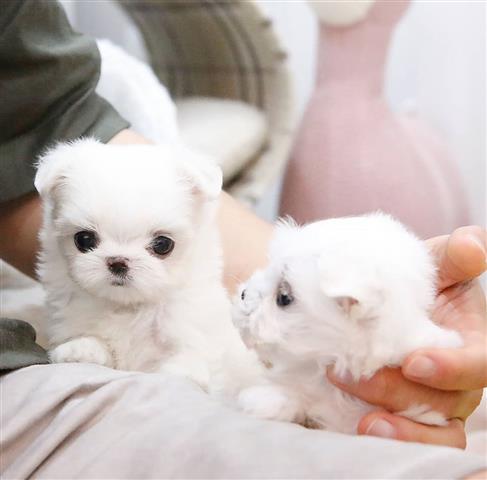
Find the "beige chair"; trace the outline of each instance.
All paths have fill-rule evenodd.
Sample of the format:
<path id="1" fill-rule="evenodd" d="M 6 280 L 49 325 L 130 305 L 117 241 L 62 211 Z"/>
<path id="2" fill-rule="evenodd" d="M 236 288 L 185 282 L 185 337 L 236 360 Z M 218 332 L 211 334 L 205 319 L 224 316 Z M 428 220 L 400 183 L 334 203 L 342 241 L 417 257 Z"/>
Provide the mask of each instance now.
<path id="1" fill-rule="evenodd" d="M 288 156 L 297 119 L 287 55 L 273 28 L 272 21 L 266 17 L 258 3 L 251 1 L 239 1 L 195 0 L 190 1 L 118 0 L 121 5 L 138 27 L 146 45 L 152 67 L 161 81 L 169 90 L 174 98 L 197 96 L 237 99 L 255 106 L 266 114 L 269 130 L 268 140 L 264 148 L 254 156 L 248 159 L 237 174 L 225 179 L 225 189 L 249 205 L 255 204 L 269 185 L 280 173 Z"/>

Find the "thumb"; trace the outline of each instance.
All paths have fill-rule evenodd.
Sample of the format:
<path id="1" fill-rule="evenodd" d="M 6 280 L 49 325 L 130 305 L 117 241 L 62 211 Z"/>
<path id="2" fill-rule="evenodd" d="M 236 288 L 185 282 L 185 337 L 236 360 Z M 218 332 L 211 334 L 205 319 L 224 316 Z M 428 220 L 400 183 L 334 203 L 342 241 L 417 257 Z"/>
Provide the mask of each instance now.
<path id="1" fill-rule="evenodd" d="M 403 361 L 402 372 L 405 377 L 417 383 L 443 390 L 474 390 L 483 388 L 487 386 L 487 351 L 485 347 L 484 340 L 464 348 L 456 349 L 426 349 L 416 351 Z"/>
<path id="2" fill-rule="evenodd" d="M 426 243 L 430 250 L 435 260 L 438 270 L 438 289 L 442 290 L 457 283 L 467 281 L 480 275 L 487 269 L 487 232 L 479 226 L 468 226 L 456 229 L 452 234 L 428 239 Z"/>

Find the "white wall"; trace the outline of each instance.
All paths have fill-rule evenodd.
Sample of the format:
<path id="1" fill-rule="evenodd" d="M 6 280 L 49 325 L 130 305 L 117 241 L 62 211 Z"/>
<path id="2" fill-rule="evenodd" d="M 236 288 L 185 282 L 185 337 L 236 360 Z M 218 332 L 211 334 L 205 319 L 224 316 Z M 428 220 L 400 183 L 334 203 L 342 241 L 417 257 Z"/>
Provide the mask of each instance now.
<path id="1" fill-rule="evenodd" d="M 486 225 L 486 147 L 485 143 L 486 125 L 485 67 L 486 45 L 485 31 L 486 25 L 486 5 L 484 1 L 416 0 L 412 5 L 396 32 L 387 69 L 386 94 L 393 108 L 400 109 L 407 105 L 414 105 L 424 118 L 443 136 L 459 166 L 466 185 L 475 222 Z M 264 11 L 274 20 L 274 24 L 290 54 L 290 61 L 296 77 L 296 90 L 301 109 L 303 108 L 312 88 L 315 50 L 316 46 L 316 25 L 315 20 L 307 4 L 299 1 L 258 0 Z M 72 20 L 80 29 L 97 36 L 106 36 L 123 45 L 138 56 L 143 56 L 140 39 L 136 31 L 127 24 L 125 18 L 110 1 L 100 0 L 96 2 L 76 2 L 65 0 Z M 275 214 L 279 189 L 277 184 L 262 201 L 257 211 L 270 220 Z"/>
<path id="2" fill-rule="evenodd" d="M 478 223 L 486 224 L 486 70 L 486 2 L 463 1 L 415 1 L 398 29 L 391 53 L 388 71 L 387 94 L 393 105 L 398 107 L 406 101 L 412 100 L 419 112 L 442 136 L 459 166 L 466 185 L 474 220 Z"/>

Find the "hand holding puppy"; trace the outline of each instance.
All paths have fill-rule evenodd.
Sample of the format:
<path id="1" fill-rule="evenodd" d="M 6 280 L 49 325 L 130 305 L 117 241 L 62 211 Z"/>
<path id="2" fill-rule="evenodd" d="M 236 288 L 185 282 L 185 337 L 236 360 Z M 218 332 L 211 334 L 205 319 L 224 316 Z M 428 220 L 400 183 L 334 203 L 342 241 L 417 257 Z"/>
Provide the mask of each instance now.
<path id="1" fill-rule="evenodd" d="M 331 366 L 345 383 L 372 377 L 383 368 L 402 365 L 407 357 L 415 350 L 429 348 L 461 348 L 465 342 L 455 330 L 430 320 L 435 299 L 436 273 L 434 262 L 425 245 L 402 225 L 387 215 L 377 213 L 358 217 L 348 217 L 323 220 L 301 227 L 288 222 L 278 226 L 269 251 L 270 260 L 266 269 L 256 273 L 242 287 L 241 296 L 237 299 L 235 321 L 247 345 L 255 349 L 263 362 L 268 366 L 267 385 L 245 391 L 239 398 L 240 406 L 247 412 L 262 418 L 292 421 L 342 433 L 356 433 L 362 417 L 375 411 L 375 402 L 360 401 L 355 395 L 348 395 L 322 378 L 324 368 Z M 395 406 L 401 416 L 429 425 L 444 426 L 452 416 L 450 410 L 433 405 L 426 396 L 400 397 Z M 395 398 L 395 391 L 388 397 Z"/>
<path id="2" fill-rule="evenodd" d="M 485 296 L 476 278 L 486 270 L 486 232 L 478 227 L 462 227 L 449 236 L 432 238 L 426 242 L 436 260 L 438 269 L 438 292 L 433 313 L 434 320 L 439 324 L 459 331 L 465 343 L 461 349 L 421 349 L 408 356 L 400 369 L 383 369 L 369 380 L 356 383 L 341 383 L 329 372 L 327 377 L 344 390 L 380 408 L 376 411 L 368 414 L 362 418 L 358 429 L 359 433 L 399 439 L 409 441 L 465 447 L 464 422 L 480 402 L 483 387 L 487 386 L 487 371 L 486 328 L 487 320 Z M 400 412 L 404 404 L 413 402 L 429 404 L 446 415 L 449 420 L 448 425 L 441 427 L 424 425 L 388 412 Z"/>

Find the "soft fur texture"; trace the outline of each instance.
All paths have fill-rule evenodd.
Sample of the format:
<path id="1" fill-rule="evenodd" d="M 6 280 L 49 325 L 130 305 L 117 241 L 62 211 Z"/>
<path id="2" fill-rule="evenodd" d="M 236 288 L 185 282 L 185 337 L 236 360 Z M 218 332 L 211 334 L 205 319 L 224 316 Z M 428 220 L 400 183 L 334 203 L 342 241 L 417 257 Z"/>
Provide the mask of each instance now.
<path id="1" fill-rule="evenodd" d="M 49 317 L 47 332 L 51 349 L 50 358 L 55 362 L 91 362 L 120 369 L 152 372 L 163 371 L 189 377 L 208 391 L 229 393 L 253 380 L 260 370 L 255 354 L 246 349 L 231 321 L 229 304 L 221 279 L 221 253 L 215 219 L 221 185 L 221 171 L 207 159 L 180 146 L 125 146 L 103 145 L 93 140 L 82 140 L 72 144 L 58 146 L 41 159 L 35 183 L 44 204 L 44 221 L 41 232 L 42 253 L 40 257 L 39 274 L 47 294 Z M 83 254 L 75 245 L 74 235 L 80 231 L 96 232 L 99 245 Z M 165 256 L 157 256 L 150 247 L 158 235 L 164 235 L 176 242 L 173 251 Z M 119 276 L 111 272 L 108 265 L 111 257 L 122 258 L 129 268 L 125 276 Z"/>
<path id="2" fill-rule="evenodd" d="M 462 342 L 458 333 L 440 328 L 429 319 L 429 312 L 433 304 L 435 270 L 425 246 L 399 223 L 382 213 L 368 216 L 331 219 L 301 227 L 284 223 L 278 229 L 272 244 L 268 268 L 255 274 L 242 288 L 241 295 L 236 303 L 234 319 L 246 343 L 257 351 L 262 360 L 270 366 L 267 383 L 243 391 L 239 399 L 241 408 L 260 417 L 300 422 L 340 432 L 354 433 L 361 417 L 374 407 L 344 393 L 327 380 L 324 373 L 327 366 L 333 365 L 339 375 L 350 374 L 354 380 L 372 375 L 383 366 L 399 366 L 407 354 L 420 347 L 459 347 Z M 426 405 L 412 405 L 403 415 L 425 423 L 442 425 L 446 422 L 441 414 L 433 411 Z M 278 306 L 279 296 L 289 305 Z"/>

